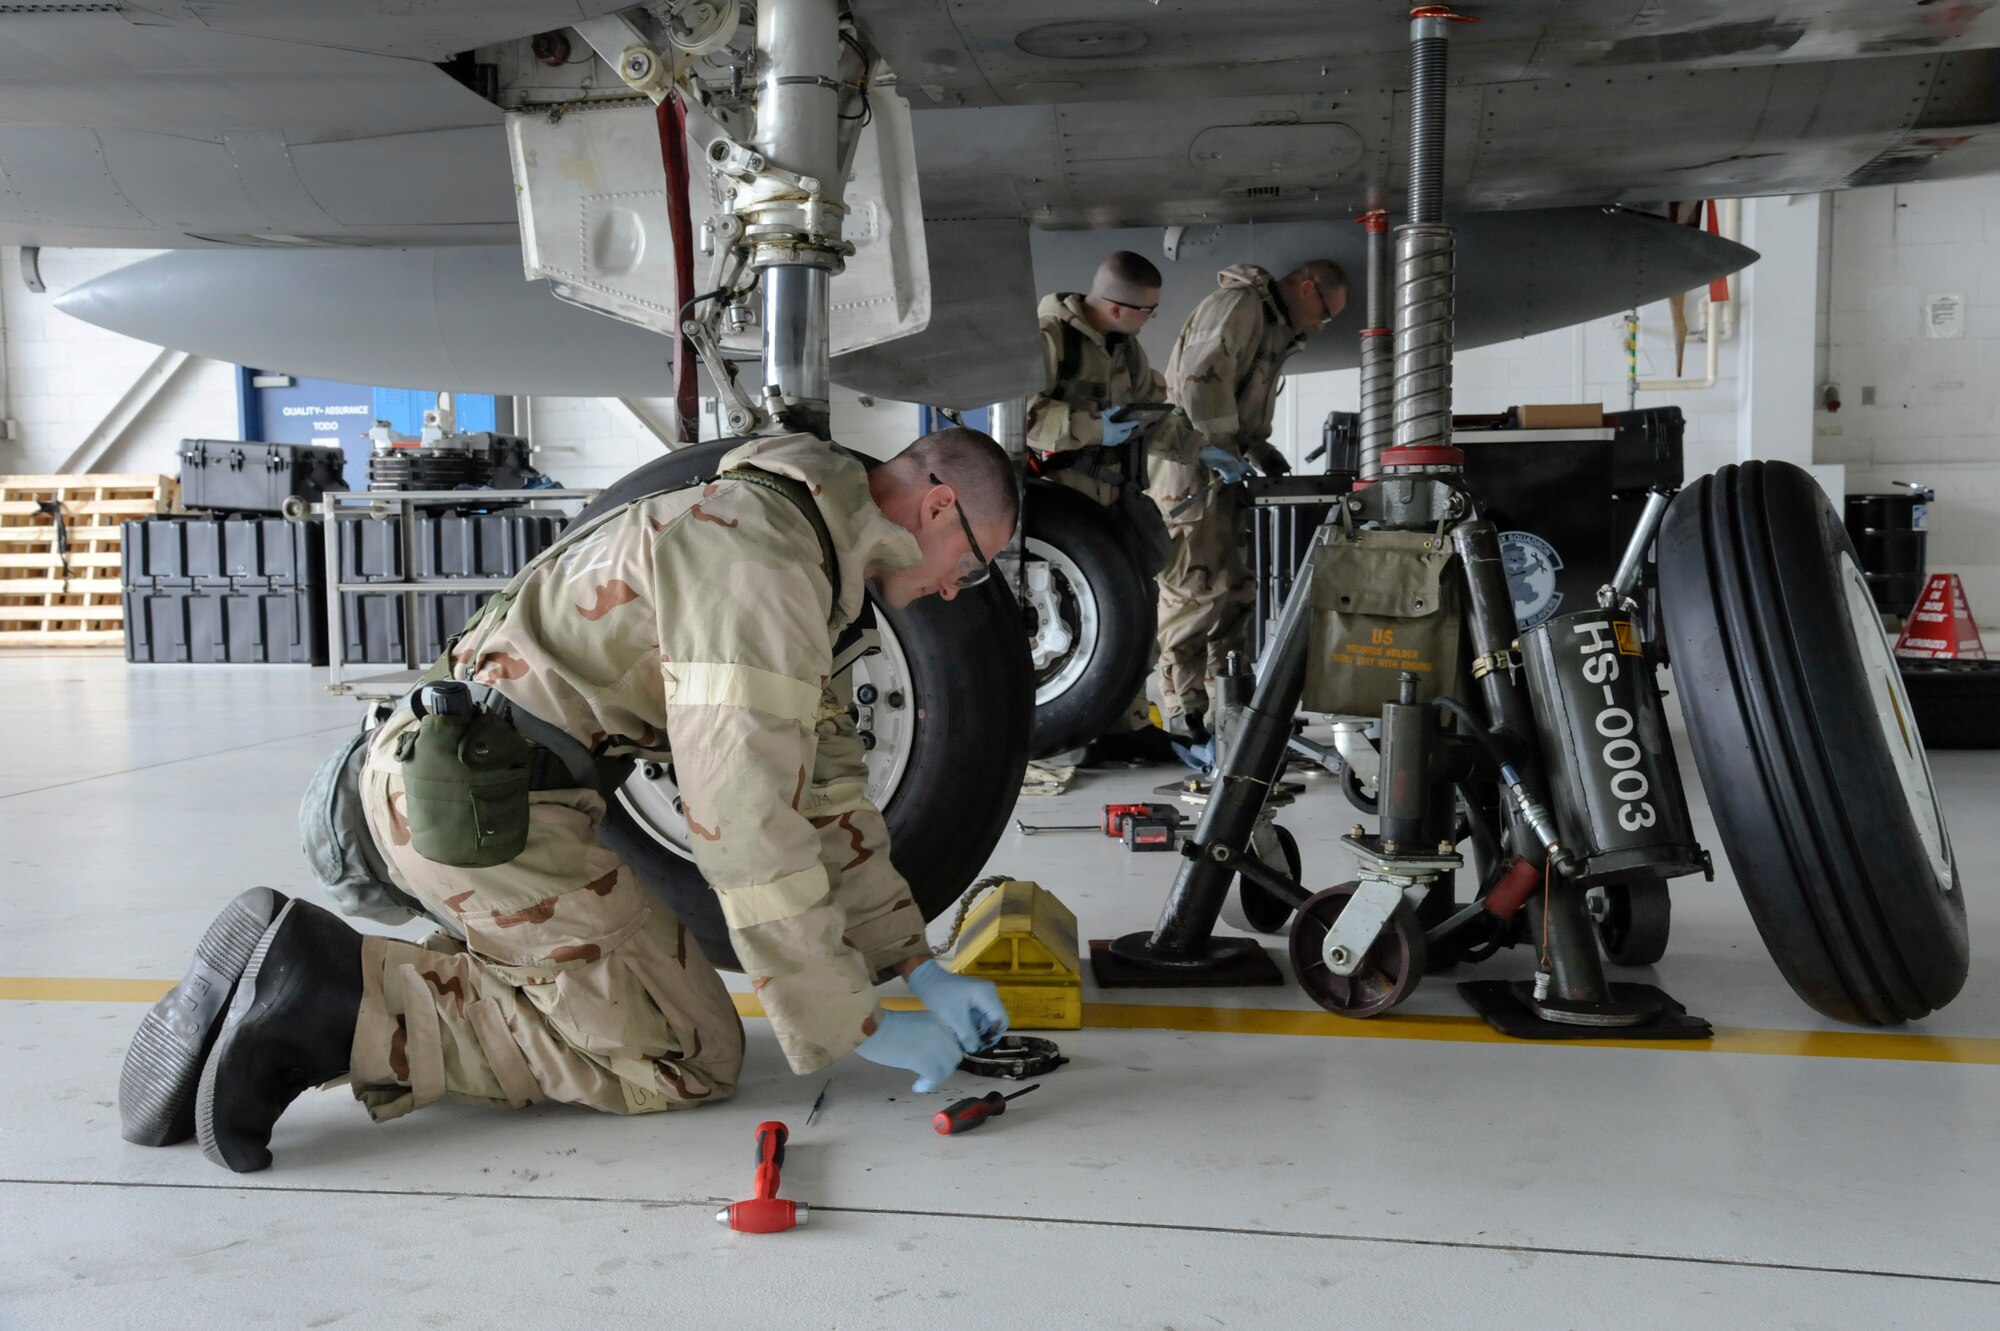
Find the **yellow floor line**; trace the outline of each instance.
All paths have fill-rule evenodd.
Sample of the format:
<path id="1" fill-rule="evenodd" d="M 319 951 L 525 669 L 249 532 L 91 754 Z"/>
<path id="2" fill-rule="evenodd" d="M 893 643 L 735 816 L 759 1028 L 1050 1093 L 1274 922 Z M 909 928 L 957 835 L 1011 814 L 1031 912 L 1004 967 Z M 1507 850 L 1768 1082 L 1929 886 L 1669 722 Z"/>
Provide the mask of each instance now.
<path id="1" fill-rule="evenodd" d="M 1474 1016 L 1401 1015 L 1359 1021 L 1320 1011 L 1148 1004 L 1084 1003 L 1083 1014 L 1086 1028 L 1299 1036 L 1325 1038 L 1421 1040 L 1479 1044 L 1524 1044 L 1498 1033 Z M 1862 1031 L 1820 1031 L 1717 1027 L 1713 1039 L 1650 1041 L 1610 1038 L 1561 1041 L 1565 1047 L 1611 1048 L 2000 1066 L 2000 1038 L 1920 1035 Z M 171 988 L 174 981 L 76 977 L 0 977 L 0 1001 L 154 1002 Z M 766 1015 L 755 995 L 737 992 L 731 994 L 738 1014 L 750 1019 Z M 885 999 L 885 1007 L 908 1010 L 920 1006 L 911 998 Z"/>

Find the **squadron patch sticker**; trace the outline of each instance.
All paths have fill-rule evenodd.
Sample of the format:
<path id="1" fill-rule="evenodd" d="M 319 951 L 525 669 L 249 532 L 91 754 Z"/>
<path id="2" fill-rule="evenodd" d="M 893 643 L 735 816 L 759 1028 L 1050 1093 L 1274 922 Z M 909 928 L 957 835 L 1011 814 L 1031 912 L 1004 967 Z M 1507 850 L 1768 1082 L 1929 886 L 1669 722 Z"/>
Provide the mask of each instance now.
<path id="1" fill-rule="evenodd" d="M 1504 564 L 1518 626 L 1523 630 L 1535 628 L 1556 614 L 1565 596 L 1556 588 L 1557 574 L 1565 565 L 1551 543 L 1534 534 L 1522 531 L 1506 531 L 1499 534 Z"/>

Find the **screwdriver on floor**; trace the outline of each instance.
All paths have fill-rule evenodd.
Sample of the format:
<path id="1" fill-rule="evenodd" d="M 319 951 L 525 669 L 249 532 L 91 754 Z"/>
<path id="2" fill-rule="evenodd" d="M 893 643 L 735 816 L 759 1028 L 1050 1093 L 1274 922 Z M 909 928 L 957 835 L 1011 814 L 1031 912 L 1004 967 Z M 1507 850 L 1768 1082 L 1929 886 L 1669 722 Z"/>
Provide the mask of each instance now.
<path id="1" fill-rule="evenodd" d="M 969 1131 L 992 1117 L 996 1117 L 1005 1112 L 1007 1102 L 1040 1088 L 1038 1082 L 1010 1095 L 990 1092 L 984 1096 L 960 1100 L 935 1114 L 932 1121 L 935 1131 L 941 1135 L 953 1135 Z"/>

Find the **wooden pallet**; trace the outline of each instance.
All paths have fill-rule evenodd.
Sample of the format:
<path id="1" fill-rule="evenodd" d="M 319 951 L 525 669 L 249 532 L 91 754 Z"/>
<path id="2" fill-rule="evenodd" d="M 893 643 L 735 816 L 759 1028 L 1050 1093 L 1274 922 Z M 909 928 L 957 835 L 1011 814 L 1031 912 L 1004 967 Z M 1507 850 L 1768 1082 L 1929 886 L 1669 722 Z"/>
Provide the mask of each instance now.
<path id="1" fill-rule="evenodd" d="M 150 516 L 178 508 L 178 482 L 169 476 L 149 475 L 86 474 L 70 476 L 0 476 L 0 647 L 120 647 L 123 642 L 121 590 L 121 523 Z M 45 504 L 57 503 L 64 520 L 61 533 Z"/>

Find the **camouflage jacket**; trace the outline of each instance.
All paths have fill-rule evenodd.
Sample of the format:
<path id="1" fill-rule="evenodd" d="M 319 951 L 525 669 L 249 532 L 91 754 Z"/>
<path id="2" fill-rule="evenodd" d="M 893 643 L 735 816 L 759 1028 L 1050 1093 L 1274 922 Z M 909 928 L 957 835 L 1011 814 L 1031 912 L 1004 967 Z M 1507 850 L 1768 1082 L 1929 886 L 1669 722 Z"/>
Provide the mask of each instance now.
<path id="1" fill-rule="evenodd" d="M 1232 265 L 1218 273 L 1219 290 L 1202 299 L 1190 316 L 1171 351 L 1165 377 L 1170 400 L 1183 411 L 1205 444 L 1217 444 L 1256 463 L 1270 436 L 1283 363 L 1302 345 L 1272 289 L 1272 275 L 1255 265 Z"/>
<path id="2" fill-rule="evenodd" d="M 1038 311 L 1042 336 L 1047 388 L 1029 401 L 1026 416 L 1026 440 L 1029 447 L 1043 453 L 1068 452 L 1096 446 L 1103 440 L 1102 411 L 1135 402 L 1166 402 L 1165 386 L 1135 337 L 1102 334 L 1088 323 L 1083 294 L 1057 292 L 1042 298 Z"/>
<path id="3" fill-rule="evenodd" d="M 848 1052 L 874 1029 L 879 1008 L 871 986 L 907 957 L 927 954 L 923 919 L 891 861 L 882 816 L 866 798 L 862 748 L 846 705 L 847 677 L 833 678 L 832 644 L 862 609 L 867 567 L 905 567 L 921 558 L 915 538 L 874 507 L 863 466 L 803 434 L 754 441 L 726 455 L 719 471 L 750 466 L 805 482 L 817 500 L 837 554 L 841 592 L 835 605 L 818 535 L 790 499 L 765 487 L 727 477 L 636 502 L 537 559 L 498 621 L 475 625 L 453 655 L 456 667 L 603 753 L 636 755 L 674 765 L 697 865 L 719 897 L 736 951 L 795 1071 L 812 1072 Z"/>

